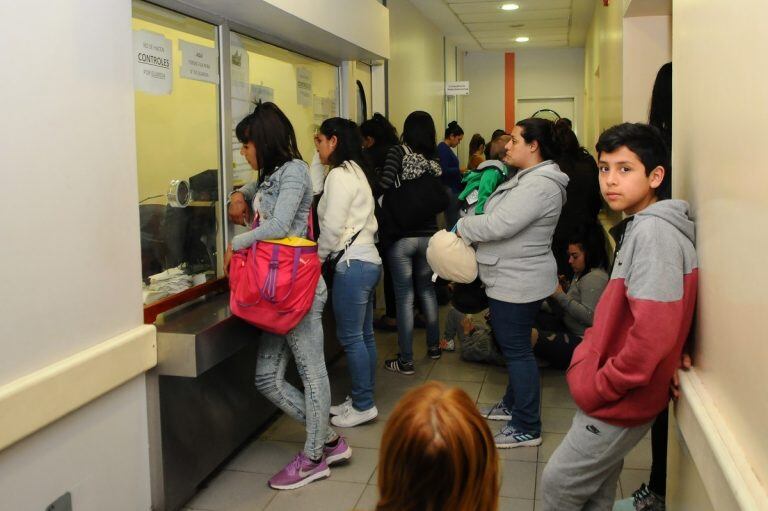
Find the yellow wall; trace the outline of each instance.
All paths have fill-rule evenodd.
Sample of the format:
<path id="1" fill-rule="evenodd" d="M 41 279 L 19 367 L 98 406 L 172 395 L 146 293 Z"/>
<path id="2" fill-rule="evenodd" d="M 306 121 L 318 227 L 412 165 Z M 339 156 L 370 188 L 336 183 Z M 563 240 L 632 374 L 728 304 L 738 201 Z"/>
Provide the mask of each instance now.
<path id="1" fill-rule="evenodd" d="M 613 125 L 622 122 L 622 25 L 623 5 L 619 2 L 612 2 L 607 8 L 602 5 L 597 6 L 589 29 L 585 46 L 585 90 L 584 113 L 584 134 L 581 141 L 586 148 L 592 151 L 601 132 Z"/>
<path id="2" fill-rule="evenodd" d="M 188 19 L 196 34 L 184 32 L 133 17 L 133 29 L 158 33 L 171 40 L 173 63 L 172 93 L 168 95 L 153 95 L 142 92 L 135 92 L 137 157 L 139 192 L 139 200 L 163 193 L 163 197 L 146 201 L 146 203 L 165 204 L 170 179 L 185 179 L 206 169 L 219 168 L 218 96 L 216 84 L 181 78 L 179 72 L 182 55 L 177 41 L 182 40 L 208 47 L 214 47 L 214 26 Z M 206 32 L 210 33 L 208 38 L 200 35 Z"/>
<path id="3" fill-rule="evenodd" d="M 768 437 L 764 434 L 768 423 L 768 395 L 765 388 L 768 347 L 765 324 L 766 294 L 768 275 L 764 268 L 768 244 L 764 226 L 768 223 L 768 171 L 762 154 L 766 143 L 765 126 L 768 98 L 765 87 L 766 73 L 760 64 L 768 53 L 768 40 L 764 35 L 764 22 L 768 15 L 768 4 L 763 0 L 745 0 L 733 4 L 712 0 L 675 0 L 673 6 L 673 79 L 674 101 L 673 175 L 674 195 L 690 201 L 697 226 L 697 246 L 700 262 L 700 278 L 696 346 L 694 356 L 695 371 L 701 383 L 702 391 L 716 406 L 722 421 L 717 423 L 718 436 L 733 439 L 727 446 L 732 453 L 740 451 L 747 467 L 734 476 L 748 481 L 751 474 L 758 481 L 761 509 L 768 509 Z M 681 422 L 683 434 L 687 432 L 686 425 Z"/>
<path id="4" fill-rule="evenodd" d="M 392 0 L 387 3 L 390 15 L 390 52 L 388 85 L 389 89 L 389 119 L 400 133 L 405 119 L 410 112 L 417 110 L 423 110 L 431 114 L 435 122 L 439 139 L 445 130 L 444 109 L 444 66 L 443 37 L 442 32 L 428 20 L 407 0 Z"/>

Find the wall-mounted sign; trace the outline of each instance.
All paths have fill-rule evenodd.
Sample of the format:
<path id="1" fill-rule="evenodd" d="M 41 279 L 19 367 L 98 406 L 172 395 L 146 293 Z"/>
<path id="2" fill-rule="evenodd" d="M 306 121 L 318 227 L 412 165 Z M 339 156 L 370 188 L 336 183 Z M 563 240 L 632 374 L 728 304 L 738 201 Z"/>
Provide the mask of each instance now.
<path id="1" fill-rule="evenodd" d="M 297 92 L 297 103 L 305 107 L 312 107 L 313 103 L 312 90 L 312 75 L 310 69 L 303 67 L 297 67 L 296 70 Z"/>
<path id="2" fill-rule="evenodd" d="M 182 62 L 180 70 L 180 76 L 184 78 L 202 81 L 217 84 L 219 83 L 218 53 L 216 49 L 207 47 L 181 40 L 179 40 L 179 47 L 182 53 Z"/>
<path id="3" fill-rule="evenodd" d="M 259 101 L 263 103 L 268 102 L 274 102 L 274 89 L 267 86 L 251 84 L 251 103 L 254 104 L 258 103 Z"/>
<path id="4" fill-rule="evenodd" d="M 446 82 L 446 87 L 445 91 L 446 95 L 450 96 L 465 95 L 469 95 L 469 81 L 457 81 L 455 82 Z"/>
<path id="5" fill-rule="evenodd" d="M 163 95 L 170 94 L 172 89 L 172 62 L 171 41 L 160 34 L 144 30 L 133 31 L 134 65 L 134 89 L 140 91 L 156 95 Z"/>

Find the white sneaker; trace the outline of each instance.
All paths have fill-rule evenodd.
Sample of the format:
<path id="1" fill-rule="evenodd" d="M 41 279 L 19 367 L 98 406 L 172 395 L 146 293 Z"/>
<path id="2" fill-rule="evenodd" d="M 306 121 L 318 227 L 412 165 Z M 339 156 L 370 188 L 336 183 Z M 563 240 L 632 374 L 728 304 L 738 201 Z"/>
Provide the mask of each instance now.
<path id="1" fill-rule="evenodd" d="M 346 409 L 352 406 L 352 400 L 350 396 L 346 396 L 346 400 L 342 403 L 338 405 L 332 406 L 330 408 L 330 415 L 335 416 L 342 415 Z"/>
<path id="2" fill-rule="evenodd" d="M 331 418 L 331 422 L 334 426 L 341 427 L 353 427 L 370 421 L 376 418 L 378 414 L 378 410 L 375 406 L 368 410 L 362 411 L 357 411 L 350 403 L 350 406 L 344 410 L 344 413 Z"/>

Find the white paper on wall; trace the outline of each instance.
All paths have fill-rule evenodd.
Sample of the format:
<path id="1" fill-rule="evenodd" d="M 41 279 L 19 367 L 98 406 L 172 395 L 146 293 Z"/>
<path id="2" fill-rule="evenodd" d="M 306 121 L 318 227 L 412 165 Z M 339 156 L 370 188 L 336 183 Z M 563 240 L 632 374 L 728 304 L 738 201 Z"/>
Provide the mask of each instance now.
<path id="1" fill-rule="evenodd" d="M 274 89 L 266 86 L 253 84 L 251 87 L 251 101 L 255 104 L 259 102 L 274 102 Z"/>
<path id="2" fill-rule="evenodd" d="M 144 30 L 133 31 L 134 85 L 135 90 L 157 95 L 166 95 L 172 92 L 172 60 L 171 41 L 160 34 Z"/>
<path id="3" fill-rule="evenodd" d="M 180 76 L 184 78 L 218 84 L 219 80 L 218 52 L 215 48 L 211 48 L 188 42 L 183 40 L 179 40 L 179 48 L 182 54 L 182 61 L 180 69 Z"/>
<path id="4" fill-rule="evenodd" d="M 248 101 L 249 97 L 249 57 L 239 37 L 234 33 L 230 33 L 230 40 L 231 70 L 231 94 L 233 99 L 235 98 Z"/>
<path id="5" fill-rule="evenodd" d="M 312 90 L 312 75 L 310 69 L 303 67 L 296 67 L 297 93 L 297 100 L 298 104 L 307 107 L 312 107 L 313 103 Z"/>

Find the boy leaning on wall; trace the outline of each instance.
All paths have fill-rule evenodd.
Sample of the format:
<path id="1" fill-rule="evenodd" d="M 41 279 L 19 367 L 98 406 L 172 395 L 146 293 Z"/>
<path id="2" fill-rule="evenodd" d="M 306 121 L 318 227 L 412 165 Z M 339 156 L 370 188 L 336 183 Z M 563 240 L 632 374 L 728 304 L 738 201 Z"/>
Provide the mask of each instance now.
<path id="1" fill-rule="evenodd" d="M 575 350 L 567 376 L 569 387 L 578 408 L 570 430 L 547 464 L 542 479 L 545 509 L 549 511 L 589 510 L 611 510 L 624 458 L 649 430 L 655 417 L 668 405 L 670 380 L 680 363 L 681 352 L 691 325 L 695 303 L 698 273 L 694 239 L 694 225 L 688 216 L 688 204 L 682 200 L 670 200 L 670 176 L 669 151 L 657 130 L 649 125 L 624 123 L 610 128 L 602 134 L 596 146 L 601 193 L 612 210 L 623 212 L 628 217 L 618 226 L 617 250 L 610 280 L 596 308 L 593 327 L 587 330 L 580 346 Z"/>

